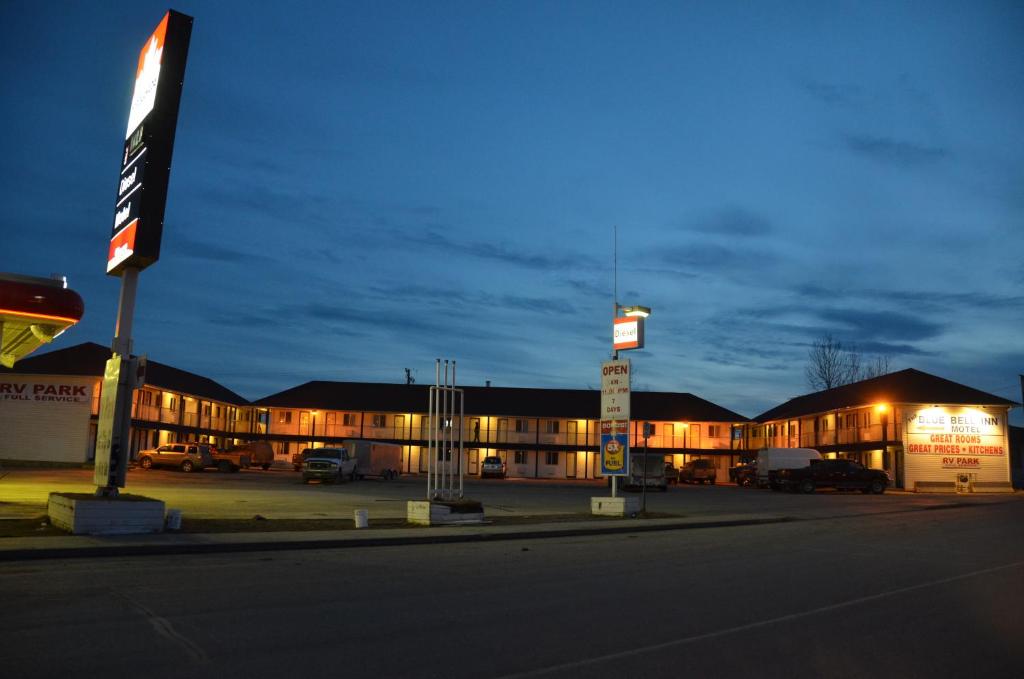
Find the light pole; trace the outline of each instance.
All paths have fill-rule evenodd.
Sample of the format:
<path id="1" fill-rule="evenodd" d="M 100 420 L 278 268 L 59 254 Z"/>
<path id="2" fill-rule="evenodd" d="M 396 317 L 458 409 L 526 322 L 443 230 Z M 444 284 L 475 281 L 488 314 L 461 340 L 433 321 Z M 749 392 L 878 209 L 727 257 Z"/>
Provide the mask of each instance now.
<path id="1" fill-rule="evenodd" d="M 312 418 L 311 425 L 311 431 L 310 433 L 311 437 L 310 448 L 315 447 L 315 429 L 317 410 L 312 410 L 311 413 Z"/>

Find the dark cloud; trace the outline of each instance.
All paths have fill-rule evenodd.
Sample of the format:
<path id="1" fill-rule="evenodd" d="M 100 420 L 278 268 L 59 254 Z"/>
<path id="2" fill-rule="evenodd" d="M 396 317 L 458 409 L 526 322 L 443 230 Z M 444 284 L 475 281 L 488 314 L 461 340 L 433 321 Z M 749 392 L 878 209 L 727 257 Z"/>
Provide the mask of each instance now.
<path id="1" fill-rule="evenodd" d="M 995 295 L 983 292 L 944 292 L 913 290 L 837 287 L 826 287 L 816 283 L 804 283 L 792 288 L 795 293 L 801 297 L 833 300 L 846 300 L 861 299 L 868 300 L 875 304 L 883 304 L 912 305 L 915 310 L 923 312 L 944 312 L 980 309 L 997 311 L 1002 310 L 1014 310 L 1024 308 L 1024 295 L 1007 296 L 1003 295 Z"/>
<path id="2" fill-rule="evenodd" d="M 525 248 L 519 248 L 503 243 L 461 240 L 454 240 L 433 229 L 428 229 L 418 234 L 403 234 L 404 242 L 427 247 L 450 254 L 457 253 L 488 261 L 493 261 L 536 270 L 568 270 L 597 266 L 597 261 L 586 255 L 579 253 L 561 256 L 529 251 Z"/>
<path id="3" fill-rule="evenodd" d="M 948 150 L 941 148 L 922 145 L 912 142 L 883 137 L 847 134 L 843 138 L 844 142 L 848 149 L 856 153 L 878 161 L 907 167 L 931 164 L 944 160 L 949 154 Z"/>
<path id="4" fill-rule="evenodd" d="M 271 261 L 270 257 L 220 243 L 213 243 L 194 239 L 182 234 L 175 229 L 174 235 L 166 240 L 166 249 L 175 255 L 179 257 L 213 261 L 228 263 L 245 262 L 255 263 Z"/>
<path id="5" fill-rule="evenodd" d="M 694 225 L 691 230 L 704 233 L 735 237 L 753 237 L 769 235 L 773 230 L 771 222 L 764 216 L 739 208 L 731 208 L 720 212 Z"/>
<path id="6" fill-rule="evenodd" d="M 821 319 L 851 330 L 855 339 L 870 338 L 905 340 L 910 341 L 928 339 L 940 335 L 944 326 L 938 323 L 932 322 L 907 314 L 884 311 L 868 311 L 849 309 L 823 308 L 813 312 Z"/>

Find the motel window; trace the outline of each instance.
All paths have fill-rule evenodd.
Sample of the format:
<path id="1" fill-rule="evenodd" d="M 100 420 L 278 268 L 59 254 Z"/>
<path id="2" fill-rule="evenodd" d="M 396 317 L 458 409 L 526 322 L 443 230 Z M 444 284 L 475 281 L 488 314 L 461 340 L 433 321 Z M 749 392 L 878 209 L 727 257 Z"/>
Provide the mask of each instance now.
<path id="1" fill-rule="evenodd" d="M 374 427 L 381 428 L 386 427 L 386 415 L 380 414 L 374 414 L 372 417 L 372 426 Z"/>
<path id="2" fill-rule="evenodd" d="M 557 465 L 559 461 L 558 458 L 558 453 L 554 451 L 546 452 L 546 464 L 550 466 Z"/>
<path id="3" fill-rule="evenodd" d="M 555 434 L 559 433 L 559 421 L 555 420 L 548 420 L 545 424 L 546 429 L 546 433 L 551 434 Z"/>
<path id="4" fill-rule="evenodd" d="M 528 424 L 527 420 L 523 419 L 515 419 L 515 432 L 519 433 L 523 433 L 528 432 Z"/>
<path id="5" fill-rule="evenodd" d="M 353 413 L 343 413 L 343 426 L 347 426 L 349 427 L 356 426 L 356 415 Z"/>
<path id="6" fill-rule="evenodd" d="M 527 451 L 518 450 L 514 452 L 514 460 L 515 464 L 522 465 L 527 464 Z"/>
<path id="7" fill-rule="evenodd" d="M 279 411 L 279 423 L 286 424 L 290 424 L 292 421 L 292 411 Z"/>
<path id="8" fill-rule="evenodd" d="M 211 414 L 211 405 L 209 404 L 204 404 L 203 407 L 203 415 L 206 416 L 210 416 Z"/>
<path id="9" fill-rule="evenodd" d="M 152 401 L 152 396 L 153 396 L 152 392 L 146 391 L 145 390 L 141 392 L 141 400 L 143 405 L 151 405 Z"/>
<path id="10" fill-rule="evenodd" d="M 720 429 L 720 425 L 708 425 L 708 436 L 712 438 L 717 438 L 721 436 Z"/>
<path id="11" fill-rule="evenodd" d="M 168 406 L 167 406 L 169 410 L 174 411 L 176 410 L 176 401 L 175 397 L 171 396 L 173 397 L 169 397 L 168 402 Z"/>

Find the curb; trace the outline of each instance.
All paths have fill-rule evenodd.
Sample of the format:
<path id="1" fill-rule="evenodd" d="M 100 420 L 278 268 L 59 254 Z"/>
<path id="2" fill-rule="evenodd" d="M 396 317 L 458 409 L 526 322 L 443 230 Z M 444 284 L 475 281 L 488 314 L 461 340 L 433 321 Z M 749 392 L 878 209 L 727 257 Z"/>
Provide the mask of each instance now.
<path id="1" fill-rule="evenodd" d="M 486 542 L 651 532 L 776 524 L 799 521 L 792 517 L 772 517 L 760 519 L 715 520 L 662 524 L 538 530 L 414 536 L 345 538 L 312 540 L 307 539 L 245 542 L 188 543 L 70 547 L 0 550 L 0 562 L 52 559 L 215 554 L 371 547 Z"/>

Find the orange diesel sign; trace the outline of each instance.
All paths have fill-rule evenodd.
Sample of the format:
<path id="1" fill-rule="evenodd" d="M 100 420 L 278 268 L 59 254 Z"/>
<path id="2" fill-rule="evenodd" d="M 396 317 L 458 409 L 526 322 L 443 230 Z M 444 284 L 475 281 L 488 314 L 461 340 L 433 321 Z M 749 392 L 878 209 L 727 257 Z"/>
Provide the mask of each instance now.
<path id="1" fill-rule="evenodd" d="M 613 350 L 618 351 L 622 350 L 643 348 L 644 344 L 644 326 L 642 317 L 634 316 L 614 318 L 613 333 Z"/>

